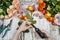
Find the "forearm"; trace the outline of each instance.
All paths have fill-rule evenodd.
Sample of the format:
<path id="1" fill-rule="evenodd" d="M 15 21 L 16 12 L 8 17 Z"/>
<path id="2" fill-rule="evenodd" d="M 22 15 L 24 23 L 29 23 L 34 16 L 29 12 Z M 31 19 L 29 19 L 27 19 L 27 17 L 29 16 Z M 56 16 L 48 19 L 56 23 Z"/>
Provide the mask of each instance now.
<path id="1" fill-rule="evenodd" d="M 47 40 L 52 40 L 52 38 L 50 37 L 48 38 L 45 39 Z"/>
<path id="2" fill-rule="evenodd" d="M 18 30 L 13 39 L 14 40 L 18 40 L 18 38 L 19 34 L 23 31 L 18 32 L 20 31 Z"/>

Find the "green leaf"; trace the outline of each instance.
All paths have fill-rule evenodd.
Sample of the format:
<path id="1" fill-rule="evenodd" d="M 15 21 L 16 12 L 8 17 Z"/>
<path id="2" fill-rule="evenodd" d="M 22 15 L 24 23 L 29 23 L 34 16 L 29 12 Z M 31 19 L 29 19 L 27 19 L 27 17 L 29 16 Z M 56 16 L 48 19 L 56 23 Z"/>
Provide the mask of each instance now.
<path id="1" fill-rule="evenodd" d="M 47 10 L 51 10 L 50 6 L 48 4 Z"/>
<path id="2" fill-rule="evenodd" d="M 19 27 L 21 25 L 23 21 L 19 21 L 18 23 Z"/>
<path id="3" fill-rule="evenodd" d="M 0 8 L 0 13 L 4 12 L 2 11 L 4 10 Z"/>
<path id="4" fill-rule="evenodd" d="M 6 6 L 9 7 L 11 4 L 8 2 L 6 2 Z"/>
<path id="5" fill-rule="evenodd" d="M 36 23 L 36 20 L 33 20 L 31 21 L 33 25 L 34 24 Z"/>
<path id="6" fill-rule="evenodd" d="M 60 5 L 56 5 L 56 8 L 55 8 L 57 12 L 60 12 Z"/>
<path id="7" fill-rule="evenodd" d="M 29 32 L 28 28 L 27 30 L 23 31 L 24 33 L 28 33 Z"/>
<path id="8" fill-rule="evenodd" d="M 3 16 L 8 15 L 7 10 L 7 8 L 11 5 L 13 0 L 0 0 L 0 15 L 5 15 Z M 1 9 L 2 9 L 2 10 L 1 11 Z"/>
<path id="9" fill-rule="evenodd" d="M 34 18 L 31 16 L 30 15 L 30 14 L 26 14 L 27 17 L 29 17 L 27 18 L 31 20 L 29 21 L 33 24 L 37 23 L 35 22 L 37 21 L 32 19 Z"/>
<path id="10" fill-rule="evenodd" d="M 57 0 L 50 0 L 50 3 L 51 1 L 54 5 L 57 4 Z"/>
<path id="11" fill-rule="evenodd" d="M 28 13 L 25 15 L 29 18 L 27 19 L 33 20 L 32 15 L 31 17 L 29 13 Z"/>

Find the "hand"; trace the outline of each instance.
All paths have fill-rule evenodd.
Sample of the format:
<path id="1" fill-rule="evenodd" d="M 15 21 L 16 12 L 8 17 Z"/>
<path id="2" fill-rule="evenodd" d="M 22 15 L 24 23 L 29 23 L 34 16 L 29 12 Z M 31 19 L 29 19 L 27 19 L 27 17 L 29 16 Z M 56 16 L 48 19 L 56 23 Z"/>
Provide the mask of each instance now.
<path id="1" fill-rule="evenodd" d="M 25 31 L 25 30 L 31 28 L 29 27 L 33 27 L 29 24 L 32 24 L 28 21 L 30 20 L 27 20 L 23 22 L 20 26 L 17 32 L 16 33 L 16 34 L 13 39 L 13 40 L 17 40 L 20 33 L 20 32 Z"/>
<path id="2" fill-rule="evenodd" d="M 47 32 L 44 30 L 39 30 L 44 33 L 45 33 L 47 37 L 46 40 L 51 40 L 51 35 Z M 37 33 L 35 34 L 39 37 L 37 38 L 41 38 Z"/>
<path id="3" fill-rule="evenodd" d="M 40 31 L 46 34 L 48 38 L 51 38 L 51 35 L 47 32 L 44 30 L 42 30 Z"/>
<path id="4" fill-rule="evenodd" d="M 32 24 L 28 21 L 30 20 L 27 20 L 23 22 L 20 26 L 18 30 L 18 32 L 25 31 L 25 30 L 30 28 L 33 27 L 29 24 Z"/>

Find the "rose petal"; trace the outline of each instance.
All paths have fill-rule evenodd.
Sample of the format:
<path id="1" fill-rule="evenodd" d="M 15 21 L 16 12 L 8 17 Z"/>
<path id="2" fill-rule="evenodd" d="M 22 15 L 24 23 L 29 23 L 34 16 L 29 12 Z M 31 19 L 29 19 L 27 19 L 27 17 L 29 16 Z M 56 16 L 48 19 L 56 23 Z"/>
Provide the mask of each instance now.
<path id="1" fill-rule="evenodd" d="M 13 15 L 14 14 L 12 14 L 7 15 L 9 16 L 10 19 Z"/>
<path id="2" fill-rule="evenodd" d="M 19 0 L 13 0 L 12 4 L 14 5 L 19 2 L 17 1 Z"/>
<path id="3" fill-rule="evenodd" d="M 18 11 L 16 10 L 14 10 L 13 13 L 14 14 Z"/>
<path id="4" fill-rule="evenodd" d="M 13 10 L 8 8 L 7 11 L 8 14 L 13 13 Z"/>
<path id="5" fill-rule="evenodd" d="M 14 7 L 16 6 L 12 5 L 8 7 L 11 9 L 16 8 Z"/>

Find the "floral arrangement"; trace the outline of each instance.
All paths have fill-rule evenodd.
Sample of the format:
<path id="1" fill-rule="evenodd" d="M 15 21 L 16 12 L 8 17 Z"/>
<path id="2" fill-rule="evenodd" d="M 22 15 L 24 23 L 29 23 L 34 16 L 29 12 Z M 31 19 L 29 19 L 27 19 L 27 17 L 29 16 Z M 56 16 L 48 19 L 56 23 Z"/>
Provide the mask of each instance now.
<path id="1" fill-rule="evenodd" d="M 5 19 L 10 18 L 17 12 L 21 14 L 18 15 L 18 18 L 23 20 L 24 22 L 26 19 L 30 19 L 31 23 L 34 24 L 37 22 L 34 20 L 33 19 L 33 15 L 31 14 L 35 11 L 35 7 L 32 5 L 28 5 L 26 9 L 27 10 L 31 13 L 29 14 L 30 13 L 26 13 L 26 15 L 22 15 L 24 14 L 19 12 L 21 11 L 18 10 L 20 10 L 20 6 L 21 6 L 19 2 L 17 1 L 19 0 L 12 0 L 14 1 L 10 0 L 0 0 L 1 1 L 0 4 L 1 4 L 0 7 L 0 19 L 2 19 L 7 18 Z M 38 11 L 42 13 L 48 21 L 55 24 L 56 25 L 60 26 L 60 13 L 59 15 L 60 11 L 60 1 L 54 0 L 48 0 L 50 1 L 42 0 L 38 0 L 38 8 L 37 6 Z M 18 7 L 17 8 L 17 6 L 18 6 Z M 19 22 L 19 24 L 20 24 L 20 23 Z"/>
<path id="2" fill-rule="evenodd" d="M 55 16 L 57 14 L 60 12 L 60 5 L 59 5 L 60 4 L 60 1 L 54 0 L 52 1 L 52 0 L 46 1 L 46 0 L 38 0 L 38 7 L 37 7 L 38 11 L 42 12 L 42 13 L 48 21 L 57 24 L 57 25 L 60 25 L 60 23 L 58 23 L 59 20 L 58 19 L 59 19 L 59 16 L 58 16 L 58 19 L 57 19 L 57 17 Z M 4 1 L 2 0 L 0 3 L 2 4 L 0 5 L 0 19 L 3 19 L 3 18 L 11 18 L 16 12 L 20 13 L 19 9 L 20 10 L 20 7 L 21 6 L 20 3 L 18 2 L 18 0 L 14 0 L 12 1 L 12 0 L 6 0 Z M 24 17 L 23 14 L 18 15 L 18 17 L 25 20 L 29 18 L 27 16 L 30 15 L 30 19 L 33 19 L 32 15 L 29 14 L 25 15 Z M 28 6 L 26 9 L 29 10 L 31 13 L 32 14 L 32 12 L 34 12 L 35 9 L 35 7 L 31 5 Z M 58 21 L 55 20 L 58 20 Z M 19 6 L 17 7 L 17 6 Z"/>
<path id="3" fill-rule="evenodd" d="M 19 12 L 20 8 L 20 3 L 19 5 L 18 0 L 0 0 L 0 5 L 1 3 L 0 8 L 0 18 L 4 23 L 4 19 L 8 19 L 12 17 L 16 12 Z M 11 23 L 12 25 L 12 20 L 10 20 L 10 22 L 6 27 L 6 24 L 5 26 L 3 22 L 0 26 L 0 34 L 4 32 L 2 31 L 5 31 L 3 35 L 2 36 L 3 39 L 9 30 L 10 32 Z M 18 6 L 18 7 L 17 8 L 17 6 Z"/>
<path id="4" fill-rule="evenodd" d="M 37 6 L 38 11 L 42 13 L 48 21 L 55 25 L 56 25 L 60 26 L 60 22 L 59 24 L 60 20 L 59 22 L 60 18 L 60 13 L 59 15 L 60 11 L 60 1 L 54 0 L 48 0 L 50 1 L 42 0 L 38 0 L 38 8 Z M 29 5 L 26 9 L 31 12 L 30 13 L 29 15 L 28 13 L 25 15 L 22 14 L 18 15 L 18 18 L 23 19 L 23 20 L 30 19 L 30 20 L 32 23 L 33 24 L 37 23 L 35 22 L 37 21 L 33 20 L 32 13 L 34 12 L 35 8 L 33 5 Z"/>
<path id="5" fill-rule="evenodd" d="M 45 17 L 48 21 L 57 25 L 60 25 L 60 22 L 59 24 L 57 20 L 56 22 L 56 18 L 58 21 L 59 17 L 58 15 L 58 20 L 56 15 L 55 17 L 56 14 L 60 15 L 60 14 L 58 14 L 60 11 L 60 6 L 59 8 L 60 4 L 59 6 L 60 2 L 59 4 L 60 1 L 55 0 L 57 1 L 53 0 L 55 1 L 49 0 L 50 1 L 42 0 L 38 0 L 38 8 L 37 6 L 38 11 L 40 11 Z M 34 12 L 35 7 L 30 5 L 26 8 L 26 9 L 30 11 L 32 15 L 32 12 Z M 22 19 L 28 19 L 28 16 L 24 16 L 20 14 L 18 17 Z M 30 16 L 31 18 L 33 17 L 31 16 Z M 29 14 L 28 13 L 28 15 L 29 15 Z"/>
<path id="6" fill-rule="evenodd" d="M 5 17 L 5 19 L 10 18 L 17 12 L 18 12 L 18 11 L 20 8 L 20 3 L 19 5 L 18 0 L 0 0 L 0 5 L 1 3 L 0 8 L 0 19 L 4 19 Z M 18 7 L 17 8 L 17 6 L 18 6 Z"/>
<path id="7" fill-rule="evenodd" d="M 42 12 L 47 19 L 48 21 L 53 22 L 54 22 L 55 18 L 55 16 L 59 11 L 60 13 L 59 9 L 60 11 L 60 7 L 58 6 L 60 6 L 58 1 L 56 0 L 57 1 L 53 0 L 54 1 L 50 0 L 48 1 L 44 0 L 46 1 L 40 0 L 39 1 L 38 11 Z"/>

